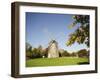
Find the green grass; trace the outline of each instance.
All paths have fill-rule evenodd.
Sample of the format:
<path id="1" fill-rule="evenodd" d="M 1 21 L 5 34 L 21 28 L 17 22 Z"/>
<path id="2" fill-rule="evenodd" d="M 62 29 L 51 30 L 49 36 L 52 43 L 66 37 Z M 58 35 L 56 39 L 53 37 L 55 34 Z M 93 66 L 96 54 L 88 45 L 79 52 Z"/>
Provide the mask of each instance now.
<path id="1" fill-rule="evenodd" d="M 44 66 L 59 66 L 70 65 L 74 65 L 85 64 L 89 63 L 88 60 L 88 58 L 83 58 L 69 57 L 62 57 L 58 58 L 43 58 L 31 59 L 26 61 L 26 67 L 31 67 Z"/>

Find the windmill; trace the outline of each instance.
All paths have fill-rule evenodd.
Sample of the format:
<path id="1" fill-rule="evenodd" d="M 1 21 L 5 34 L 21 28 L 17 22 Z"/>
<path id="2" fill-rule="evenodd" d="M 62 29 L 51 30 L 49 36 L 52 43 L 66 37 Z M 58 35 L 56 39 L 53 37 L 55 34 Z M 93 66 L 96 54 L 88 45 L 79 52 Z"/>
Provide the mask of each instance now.
<path id="1" fill-rule="evenodd" d="M 48 36 L 49 40 L 48 49 L 48 53 L 47 57 L 50 58 L 55 58 L 59 57 L 59 53 L 58 44 L 55 37 L 54 37 L 53 33 L 52 33 L 47 30 L 45 30 L 45 32 Z"/>
<path id="2" fill-rule="evenodd" d="M 48 47 L 48 58 L 55 58 L 59 57 L 59 53 L 58 44 L 55 40 L 51 40 Z"/>

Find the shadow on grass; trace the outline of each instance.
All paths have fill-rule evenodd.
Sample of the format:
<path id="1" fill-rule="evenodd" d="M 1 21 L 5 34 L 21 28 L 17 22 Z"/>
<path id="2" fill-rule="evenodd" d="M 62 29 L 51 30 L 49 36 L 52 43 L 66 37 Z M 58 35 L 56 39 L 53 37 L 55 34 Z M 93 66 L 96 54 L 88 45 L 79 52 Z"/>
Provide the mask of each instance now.
<path id="1" fill-rule="evenodd" d="M 76 63 L 80 65 L 89 64 L 89 62 L 78 62 L 80 63 Z"/>

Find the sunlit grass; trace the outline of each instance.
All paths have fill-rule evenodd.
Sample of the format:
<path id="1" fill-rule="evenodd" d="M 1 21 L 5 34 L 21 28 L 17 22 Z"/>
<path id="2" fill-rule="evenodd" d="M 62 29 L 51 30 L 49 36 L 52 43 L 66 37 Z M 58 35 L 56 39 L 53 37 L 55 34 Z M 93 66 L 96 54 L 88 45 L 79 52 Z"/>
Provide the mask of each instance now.
<path id="1" fill-rule="evenodd" d="M 43 66 L 58 66 L 71 65 L 76 65 L 83 64 L 87 63 L 85 64 L 89 63 L 88 60 L 88 58 L 83 58 L 69 57 L 63 57 L 59 58 L 43 58 L 31 59 L 26 61 L 26 67 L 30 67 Z"/>

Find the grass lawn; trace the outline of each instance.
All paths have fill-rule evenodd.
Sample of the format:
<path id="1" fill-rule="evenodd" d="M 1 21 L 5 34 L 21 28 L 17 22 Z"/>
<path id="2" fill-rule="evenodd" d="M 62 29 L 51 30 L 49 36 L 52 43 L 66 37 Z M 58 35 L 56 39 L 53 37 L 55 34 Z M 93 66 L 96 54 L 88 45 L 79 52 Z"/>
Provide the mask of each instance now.
<path id="1" fill-rule="evenodd" d="M 59 58 L 41 58 L 31 59 L 26 61 L 26 67 L 33 67 L 46 66 L 58 66 L 71 65 L 75 65 L 84 64 L 88 64 L 89 62 L 88 63 L 88 58 L 83 58 L 69 57 L 61 57 Z"/>

